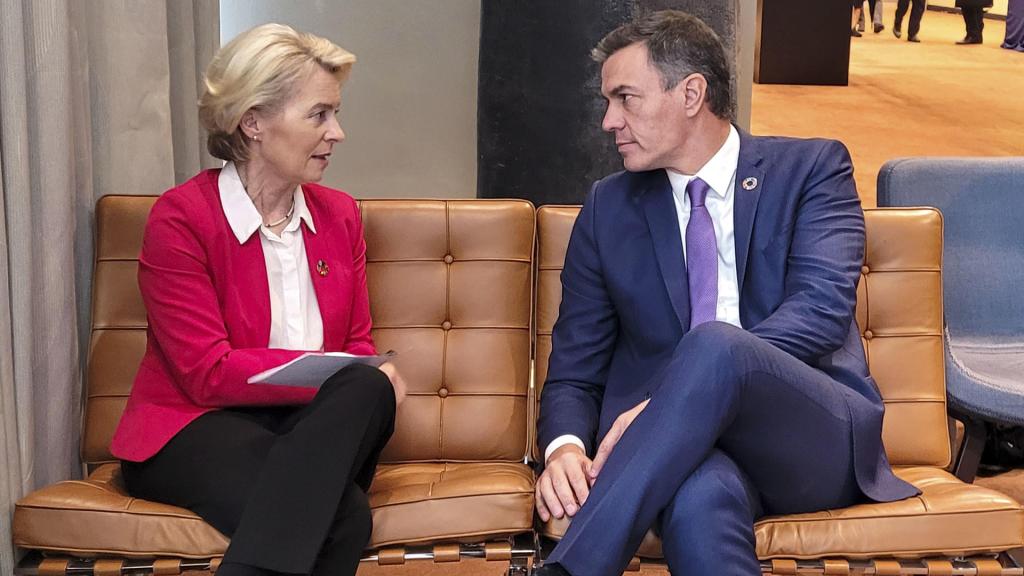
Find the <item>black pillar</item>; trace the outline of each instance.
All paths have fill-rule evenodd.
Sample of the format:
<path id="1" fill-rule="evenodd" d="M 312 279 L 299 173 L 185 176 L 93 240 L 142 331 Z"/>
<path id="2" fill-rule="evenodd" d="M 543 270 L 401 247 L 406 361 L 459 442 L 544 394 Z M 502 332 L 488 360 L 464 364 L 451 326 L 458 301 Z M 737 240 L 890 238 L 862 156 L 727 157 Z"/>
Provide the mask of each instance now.
<path id="1" fill-rule="evenodd" d="M 721 35 L 729 53 L 735 55 L 736 0 L 482 0 L 478 103 L 478 196 L 485 198 L 525 197 L 537 205 L 563 203 L 579 204 L 593 181 L 622 168 L 622 162 L 611 137 L 600 129 L 605 106 L 600 94 L 600 67 L 590 59 L 590 51 L 606 33 L 640 13 L 667 8 L 683 9 L 703 19 Z"/>

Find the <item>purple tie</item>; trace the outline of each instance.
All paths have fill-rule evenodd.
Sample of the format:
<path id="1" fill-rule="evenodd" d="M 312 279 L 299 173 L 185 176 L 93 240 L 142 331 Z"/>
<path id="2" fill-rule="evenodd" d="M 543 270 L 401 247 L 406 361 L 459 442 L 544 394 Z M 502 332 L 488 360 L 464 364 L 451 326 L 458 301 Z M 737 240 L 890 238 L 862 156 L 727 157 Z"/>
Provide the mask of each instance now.
<path id="1" fill-rule="evenodd" d="M 686 185 L 686 192 L 690 201 L 690 214 L 685 234 L 686 248 L 685 253 L 689 287 L 691 322 L 691 329 L 703 323 L 715 320 L 717 311 L 717 274 L 717 243 L 711 217 L 705 205 L 706 196 L 710 188 L 702 179 L 695 177 Z"/>

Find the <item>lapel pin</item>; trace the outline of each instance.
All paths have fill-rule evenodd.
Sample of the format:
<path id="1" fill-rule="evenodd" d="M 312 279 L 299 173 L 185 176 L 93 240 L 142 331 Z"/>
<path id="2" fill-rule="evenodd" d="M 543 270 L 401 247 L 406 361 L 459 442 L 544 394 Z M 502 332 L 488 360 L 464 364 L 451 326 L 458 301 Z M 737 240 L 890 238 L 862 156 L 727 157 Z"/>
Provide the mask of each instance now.
<path id="1" fill-rule="evenodd" d="M 318 261 L 316 268 L 318 273 L 323 277 L 327 276 L 329 271 L 329 267 L 326 262 L 322 259 Z"/>
<path id="2" fill-rule="evenodd" d="M 743 189 L 748 191 L 752 190 L 757 187 L 758 182 L 756 178 L 752 177 L 748 177 L 742 181 L 741 185 Z"/>

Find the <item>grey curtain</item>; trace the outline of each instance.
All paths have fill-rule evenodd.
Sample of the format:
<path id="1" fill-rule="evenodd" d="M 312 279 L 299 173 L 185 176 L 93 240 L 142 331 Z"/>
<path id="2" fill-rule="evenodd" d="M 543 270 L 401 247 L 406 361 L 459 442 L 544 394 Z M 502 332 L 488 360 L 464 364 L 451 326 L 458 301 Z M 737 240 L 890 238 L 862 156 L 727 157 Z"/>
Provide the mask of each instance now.
<path id="1" fill-rule="evenodd" d="M 216 163 L 207 155 L 196 117 L 196 104 L 202 71 L 219 44 L 218 0 L 0 0 L 0 573 L 11 573 L 17 558 L 11 543 L 11 517 L 17 498 L 38 487 L 80 475 L 78 454 L 83 366 L 87 355 L 93 246 L 93 205 L 103 194 L 157 194 Z"/>

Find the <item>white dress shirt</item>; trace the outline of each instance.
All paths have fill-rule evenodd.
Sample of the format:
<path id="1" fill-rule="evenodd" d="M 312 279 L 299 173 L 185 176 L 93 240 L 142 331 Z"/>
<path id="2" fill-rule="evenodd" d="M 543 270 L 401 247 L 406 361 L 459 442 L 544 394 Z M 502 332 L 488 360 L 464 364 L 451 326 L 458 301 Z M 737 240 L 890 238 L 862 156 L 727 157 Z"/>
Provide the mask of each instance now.
<path id="1" fill-rule="evenodd" d="M 263 225 L 263 219 L 243 186 L 234 163 L 228 162 L 221 171 L 218 180 L 221 204 L 229 224 L 240 244 L 245 242 L 258 230 L 265 260 L 270 294 L 271 325 L 268 347 L 293 350 L 320 351 L 323 347 L 323 324 L 307 260 L 303 236 L 300 225 L 303 220 L 311 233 L 316 233 L 315 226 L 306 204 L 301 187 L 296 187 L 294 194 L 294 209 L 290 219 L 279 236 Z"/>
<path id="2" fill-rule="evenodd" d="M 705 199 L 705 205 L 711 217 L 716 237 L 718 257 L 718 279 L 716 319 L 742 328 L 739 313 L 739 302 L 734 229 L 734 192 L 740 145 L 739 134 L 732 125 L 725 142 L 710 160 L 694 175 L 685 175 L 666 169 L 671 186 L 679 224 L 683 253 L 679 256 L 685 260 L 686 241 L 685 234 L 690 214 L 690 203 L 685 187 L 693 177 L 699 177 L 709 185 L 710 190 Z M 567 444 L 574 444 L 584 448 L 583 441 L 574 435 L 569 434 L 558 437 L 551 441 L 545 451 L 545 463 L 555 449 Z"/>

